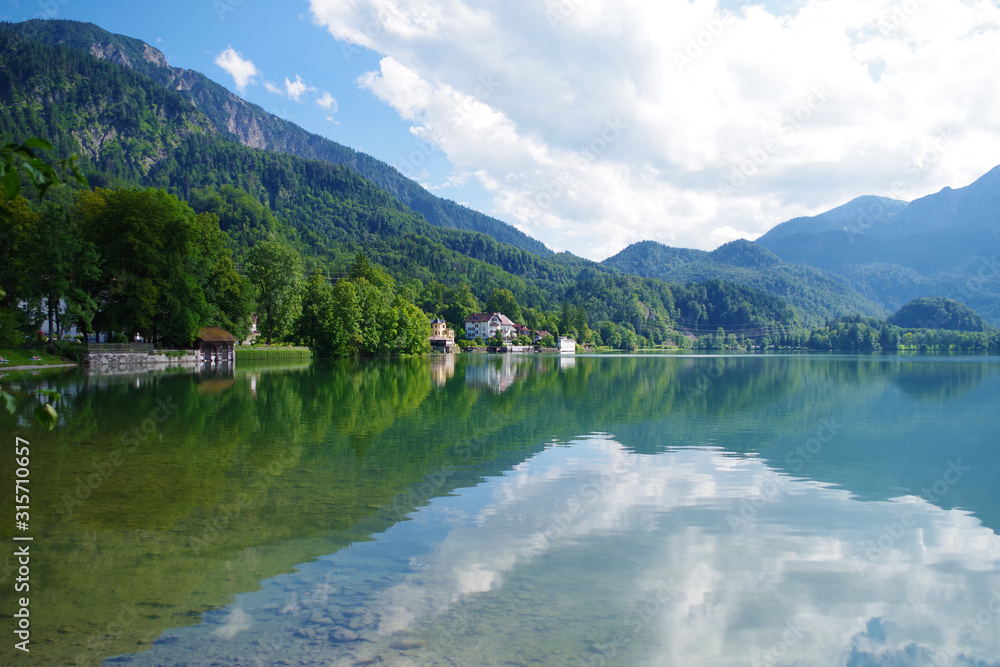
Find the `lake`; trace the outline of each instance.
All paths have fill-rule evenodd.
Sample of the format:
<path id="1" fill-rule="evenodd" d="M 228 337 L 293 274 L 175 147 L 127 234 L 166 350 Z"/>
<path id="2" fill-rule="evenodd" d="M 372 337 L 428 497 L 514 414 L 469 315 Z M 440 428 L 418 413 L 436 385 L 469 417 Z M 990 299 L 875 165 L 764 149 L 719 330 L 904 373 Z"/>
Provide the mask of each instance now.
<path id="1" fill-rule="evenodd" d="M 32 401 L 22 398 L 16 415 L 0 415 L 4 438 L 26 437 L 31 447 L 31 654 L 14 651 L 10 631 L 0 650 L 1 664 L 106 665 L 1000 665 L 1000 356 L 784 355 L 454 356 L 397 360 L 320 361 L 296 366 L 243 364 L 224 372 L 163 372 L 92 375 L 77 369 L 0 379 L 6 389 L 51 388 L 61 392 L 59 424 L 49 433 L 31 422 Z M 5 625 L 11 621 L 16 560 L 10 548 L 0 555 Z M 3 458 L 4 479 L 13 487 L 13 454 Z M 1 493 L 5 517 L 14 513 L 12 492 Z"/>

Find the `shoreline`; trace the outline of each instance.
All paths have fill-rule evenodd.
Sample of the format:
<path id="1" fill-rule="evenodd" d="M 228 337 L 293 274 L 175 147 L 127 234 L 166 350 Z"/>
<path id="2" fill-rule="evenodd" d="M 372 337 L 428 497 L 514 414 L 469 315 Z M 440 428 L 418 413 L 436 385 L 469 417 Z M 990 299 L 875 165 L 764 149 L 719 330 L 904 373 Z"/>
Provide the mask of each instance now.
<path id="1" fill-rule="evenodd" d="M 8 371 L 31 370 L 39 370 L 51 368 L 62 368 L 78 366 L 82 364 L 76 363 L 63 363 L 61 364 L 26 365 L 8 367 L 0 365 L 0 372 Z"/>

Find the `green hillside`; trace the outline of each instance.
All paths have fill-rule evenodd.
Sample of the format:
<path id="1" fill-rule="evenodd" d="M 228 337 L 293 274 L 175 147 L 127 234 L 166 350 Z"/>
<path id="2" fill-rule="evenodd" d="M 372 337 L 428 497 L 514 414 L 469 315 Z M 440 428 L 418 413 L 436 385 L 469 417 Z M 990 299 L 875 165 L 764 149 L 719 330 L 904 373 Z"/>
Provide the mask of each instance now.
<path id="1" fill-rule="evenodd" d="M 60 45 L 132 70 L 173 91 L 201 111 L 218 134 L 229 136 L 242 145 L 340 164 L 372 181 L 435 225 L 446 228 L 483 232 L 496 239 L 542 256 L 553 254 L 544 244 L 503 222 L 451 201 L 437 197 L 386 163 L 312 133 L 232 94 L 223 86 L 195 71 L 171 67 L 161 52 L 140 40 L 108 32 L 93 24 L 60 20 L 33 20 L 18 24 L 4 24 L 3 28 L 27 40 L 49 45 Z"/>
<path id="2" fill-rule="evenodd" d="M 564 253 L 544 257 L 480 233 L 436 226 L 383 188 L 344 165 L 242 145 L 230 132 L 221 131 L 185 91 L 168 89 L 142 72 L 150 67 L 127 66 L 151 49 L 136 40 L 122 40 L 114 57 L 95 57 L 71 45 L 92 40 L 93 25 L 54 22 L 66 44 L 54 45 L 30 41 L 8 25 L 0 49 L 0 134 L 3 140 L 23 141 L 35 135 L 51 141 L 58 156 L 78 152 L 92 187 L 116 189 L 150 187 L 162 189 L 188 203 L 197 214 L 216 215 L 237 266 L 241 266 L 249 249 L 270 237 L 284 238 L 302 255 L 307 273 L 321 268 L 326 276 L 343 277 L 359 250 L 396 277 L 403 294 L 432 314 L 449 305 L 436 300 L 435 294 L 470 292 L 475 302 L 463 301 L 470 307 L 483 305 L 496 290 L 509 290 L 524 309 L 526 322 L 586 335 L 587 328 L 615 332 L 624 341 L 659 343 L 673 336 L 677 323 L 695 330 L 725 326 L 737 330 L 795 326 L 794 315 L 781 300 L 748 287 L 668 284 L 657 279 L 622 275 L 619 271 Z M 58 188 L 46 200 L 57 209 L 71 211 L 75 205 L 70 189 Z M 19 290 L 6 289 L 9 307 Z M 83 35 L 72 36 L 76 25 Z"/>
<path id="3" fill-rule="evenodd" d="M 738 240 L 726 244 L 711 252 L 673 248 L 649 240 L 634 244 L 601 263 L 625 272 L 670 281 L 684 282 L 720 279 L 780 296 L 795 308 L 803 324 L 815 324 L 847 314 L 859 314 L 871 317 L 884 317 L 887 313 L 885 308 L 848 286 L 845 280 L 818 269 L 785 261 L 766 248 L 746 240 Z"/>
<path id="4" fill-rule="evenodd" d="M 975 332 L 981 332 L 985 330 L 986 326 L 982 318 L 974 311 L 963 304 L 953 300 L 939 297 L 927 297 L 913 300 L 906 304 L 887 321 L 891 324 L 905 328 L 920 328 Z"/>

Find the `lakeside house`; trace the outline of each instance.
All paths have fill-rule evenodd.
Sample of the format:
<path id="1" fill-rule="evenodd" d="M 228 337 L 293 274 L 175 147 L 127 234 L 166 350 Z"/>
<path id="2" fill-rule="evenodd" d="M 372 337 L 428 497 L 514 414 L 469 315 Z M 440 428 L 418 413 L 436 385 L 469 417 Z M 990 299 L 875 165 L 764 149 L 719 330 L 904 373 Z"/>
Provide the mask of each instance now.
<path id="1" fill-rule="evenodd" d="M 464 324 L 467 338 L 472 340 L 479 336 L 483 341 L 491 338 L 499 331 L 502 339 L 507 343 L 516 337 L 515 330 L 515 323 L 503 314 L 495 312 L 493 313 L 477 313 L 469 315 L 465 320 Z"/>
<path id="2" fill-rule="evenodd" d="M 576 350 L 576 342 L 572 337 L 564 336 L 560 336 L 557 341 L 560 354 L 574 354 Z"/>
<path id="3" fill-rule="evenodd" d="M 455 331 L 447 327 L 447 323 L 443 320 L 439 318 L 435 318 L 431 323 L 431 335 L 429 339 L 432 349 L 439 352 L 448 353 L 456 352 L 455 339 Z"/>
<path id="4" fill-rule="evenodd" d="M 195 343 L 195 347 L 201 360 L 206 363 L 235 362 L 235 349 L 236 337 L 219 327 L 204 327 L 198 331 Z"/>

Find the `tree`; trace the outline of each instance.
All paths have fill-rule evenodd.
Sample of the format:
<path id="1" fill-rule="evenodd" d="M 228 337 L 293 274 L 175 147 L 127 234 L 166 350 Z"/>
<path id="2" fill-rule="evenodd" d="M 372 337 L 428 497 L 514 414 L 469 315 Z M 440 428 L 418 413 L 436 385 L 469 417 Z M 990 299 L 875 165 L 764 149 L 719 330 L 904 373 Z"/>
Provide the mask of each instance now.
<path id="1" fill-rule="evenodd" d="M 196 274 L 205 294 L 208 310 L 206 324 L 219 326 L 233 334 L 239 339 L 244 339 L 250 334 L 250 318 L 254 305 L 253 291 L 248 279 L 237 271 L 229 246 L 230 238 L 219 226 L 218 217 L 211 213 L 203 213 L 196 216 L 198 233 L 196 260 Z"/>
<path id="2" fill-rule="evenodd" d="M 295 324 L 295 334 L 301 340 L 307 341 L 310 346 L 315 346 L 317 338 L 321 336 L 327 319 L 332 311 L 334 295 L 333 288 L 321 270 L 316 270 L 310 277 L 302 293 L 301 306 L 301 312 Z"/>
<path id="3" fill-rule="evenodd" d="M 445 305 L 442 311 L 443 318 L 456 328 L 462 328 L 467 317 L 471 314 L 478 312 L 480 307 L 478 301 L 472 292 L 468 283 L 460 282 L 455 286 L 448 289 L 444 296 Z"/>
<path id="4" fill-rule="evenodd" d="M 188 345 L 207 316 L 209 308 L 196 274 L 198 226 L 193 210 L 174 196 L 162 190 L 150 188 L 145 190 L 97 190 L 80 195 L 78 208 L 85 240 L 93 243 L 100 257 L 100 276 L 87 289 L 98 306 L 94 321 L 95 330 L 124 333 L 128 338 L 139 332 L 149 341 Z"/>
<path id="5" fill-rule="evenodd" d="M 61 206 L 49 205 L 37 220 L 37 225 L 28 238 L 23 257 L 25 265 L 24 295 L 44 307 L 48 318 L 48 338 L 51 342 L 61 337 L 63 330 L 74 320 L 84 332 L 90 331 L 97 304 L 85 287 L 100 276 L 99 257 L 94 244 L 84 239 L 79 217 L 69 215 Z"/>
<path id="6" fill-rule="evenodd" d="M 300 278 L 302 271 L 302 262 L 298 253 L 286 243 L 271 239 L 257 243 L 248 253 L 246 260 L 246 274 L 256 293 L 258 315 L 262 315 L 267 344 L 271 344 L 275 332 L 281 332 L 291 324 L 297 314 Z"/>
<path id="7" fill-rule="evenodd" d="M 514 295 L 509 289 L 503 288 L 494 288 L 484 307 L 484 311 L 489 313 L 498 312 L 503 314 L 515 322 L 522 322 L 522 314 L 521 309 Z"/>
<path id="8" fill-rule="evenodd" d="M 68 171 L 73 180 L 85 187 L 88 183 L 76 164 L 78 158 L 76 154 L 58 161 L 45 161 L 37 151 L 54 149 L 50 143 L 42 139 L 35 137 L 27 140 L 24 144 L 8 143 L 0 150 L 0 183 L 4 197 L 9 200 L 16 198 L 20 191 L 20 172 L 26 173 L 42 200 L 50 187 L 60 182 L 59 170 Z"/>

